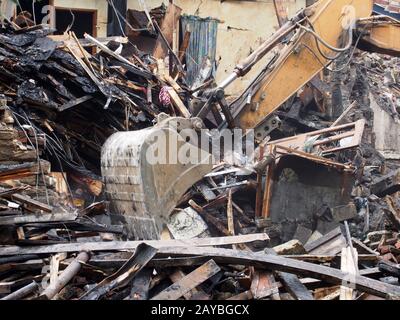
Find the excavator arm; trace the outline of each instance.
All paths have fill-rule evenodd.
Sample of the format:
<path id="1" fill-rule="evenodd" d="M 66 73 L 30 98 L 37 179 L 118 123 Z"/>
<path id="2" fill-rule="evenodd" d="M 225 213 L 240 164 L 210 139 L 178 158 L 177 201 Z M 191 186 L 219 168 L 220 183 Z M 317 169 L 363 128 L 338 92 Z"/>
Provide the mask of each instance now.
<path id="1" fill-rule="evenodd" d="M 283 26 L 255 52 L 244 61 L 236 67 L 235 71 L 219 87 L 224 88 L 237 78 L 244 75 L 263 57 L 279 44 L 279 54 L 274 57 L 274 61 L 261 71 L 259 75 L 237 100 L 230 105 L 234 126 L 244 129 L 255 129 L 256 138 L 261 140 L 268 134 L 270 127 L 268 123 L 269 116 L 294 94 L 311 80 L 324 68 L 334 61 L 344 52 L 349 50 L 353 41 L 365 50 L 370 50 L 393 55 L 400 55 L 400 23 L 392 18 L 384 16 L 372 17 L 373 1 L 357 0 L 322 0 L 301 12 L 294 18 Z M 288 41 L 287 35 L 292 35 Z M 287 42 L 283 46 L 282 42 Z"/>
<path id="2" fill-rule="evenodd" d="M 368 51 L 376 52 L 396 56 L 400 56 L 400 21 L 397 20 L 388 16 L 375 16 L 363 19 L 360 19 L 357 25 L 357 32 L 365 33 L 360 42 L 359 48 Z"/>
<path id="3" fill-rule="evenodd" d="M 155 239 L 159 237 L 166 220 L 186 190 L 212 170 L 211 155 L 202 152 L 200 161 L 193 163 L 183 163 L 170 158 L 176 158 L 173 148 L 187 150 L 196 155 L 201 147 L 187 140 L 183 132 L 187 129 L 198 131 L 203 127 L 203 121 L 211 110 L 220 127 L 255 129 L 256 138 L 261 141 L 277 123 L 269 116 L 280 106 L 341 54 L 349 50 L 355 38 L 357 43 L 394 54 L 400 54 L 400 24 L 394 20 L 381 17 L 371 17 L 373 2 L 365 0 L 321 0 L 312 6 L 305 9 L 285 24 L 246 59 L 238 65 L 229 77 L 214 89 L 204 91 L 201 98 L 204 102 L 192 118 L 170 118 L 165 115 L 160 115 L 157 124 L 152 128 L 131 132 L 119 132 L 110 137 L 102 149 L 102 173 L 106 188 L 105 192 L 115 215 L 115 222 L 126 225 L 128 237 L 139 239 Z M 261 69 L 257 77 L 238 99 L 229 105 L 225 99 L 224 89 L 237 79 L 244 76 L 264 57 L 275 49 L 280 52 L 274 54 L 268 65 Z M 149 161 L 159 158 L 164 152 L 168 157 L 168 161 L 154 162 Z M 218 103 L 225 117 L 221 117 L 217 105 Z"/>

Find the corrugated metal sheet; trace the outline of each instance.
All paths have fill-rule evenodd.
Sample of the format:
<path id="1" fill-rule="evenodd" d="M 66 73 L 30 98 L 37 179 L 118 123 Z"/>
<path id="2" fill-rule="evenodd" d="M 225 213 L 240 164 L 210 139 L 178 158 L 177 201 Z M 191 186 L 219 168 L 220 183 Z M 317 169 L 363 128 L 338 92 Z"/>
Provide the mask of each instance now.
<path id="1" fill-rule="evenodd" d="M 191 34 L 189 45 L 186 52 L 187 72 L 186 80 L 188 85 L 191 86 L 194 82 L 204 61 L 208 58 L 213 62 L 215 61 L 216 53 L 218 20 L 210 18 L 202 18 L 195 16 L 183 15 L 181 18 L 182 30 L 189 30 Z"/>

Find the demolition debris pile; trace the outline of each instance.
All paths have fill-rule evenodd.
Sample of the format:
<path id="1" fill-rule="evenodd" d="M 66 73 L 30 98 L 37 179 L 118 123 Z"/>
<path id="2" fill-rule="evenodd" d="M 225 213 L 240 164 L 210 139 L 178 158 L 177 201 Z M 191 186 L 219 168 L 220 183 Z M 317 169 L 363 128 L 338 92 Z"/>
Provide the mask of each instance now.
<path id="1" fill-rule="evenodd" d="M 2 93 L 0 111 L 0 162 L 1 226 L 5 228 L 1 235 L 2 243 L 41 241 L 69 241 L 73 238 L 85 236 L 85 232 L 78 236 L 74 235 L 74 230 L 92 232 L 108 232 L 121 233 L 121 228 L 106 227 L 86 217 L 82 219 L 77 211 L 90 207 L 89 211 L 104 207 L 102 192 L 103 186 L 100 175 L 100 150 L 106 139 L 116 131 L 136 130 L 153 125 L 154 118 L 162 112 L 175 114 L 173 107 L 160 101 L 160 92 L 165 85 L 152 70 L 157 67 L 156 62 L 151 56 L 137 51 L 131 60 L 124 58 L 90 36 L 80 42 L 72 32 L 67 36 L 48 36 L 53 30 L 44 25 L 21 28 L 7 24 L 0 32 L 0 89 Z M 118 47 L 124 40 L 114 36 L 108 45 Z M 61 235 L 47 230 L 63 225 L 66 229 Z M 95 56 L 88 53 L 95 47 L 99 49 Z"/>
<path id="2" fill-rule="evenodd" d="M 399 59 L 375 54 L 359 54 L 346 72 L 330 75 L 324 88 L 342 96 L 324 94 L 316 79 L 277 112 L 284 124 L 258 147 L 256 168 L 249 168 L 232 155 L 186 192 L 170 218 L 167 231 L 160 240 L 142 241 L 125 241 L 124 226 L 110 224 L 108 215 L 112 214 L 103 194 L 103 184 L 100 175 L 100 150 L 106 139 L 115 132 L 150 127 L 160 113 L 188 116 L 190 91 L 185 87 L 183 66 L 174 61 L 167 72 L 162 60 L 133 48 L 128 58 L 116 52 L 125 39 L 117 37 L 103 41 L 89 37 L 77 40 L 73 33 L 62 36 L 49 36 L 52 31 L 46 26 L 18 27 L 8 25 L 0 31 L 0 90 L 2 94 L 0 110 L 0 299 L 118 300 L 169 299 L 236 300 L 259 299 L 281 300 L 392 299 L 400 297 L 400 197 L 400 166 L 398 160 L 387 159 L 374 148 L 374 115 L 371 98 L 375 97 L 379 107 L 396 121 L 399 115 Z"/>

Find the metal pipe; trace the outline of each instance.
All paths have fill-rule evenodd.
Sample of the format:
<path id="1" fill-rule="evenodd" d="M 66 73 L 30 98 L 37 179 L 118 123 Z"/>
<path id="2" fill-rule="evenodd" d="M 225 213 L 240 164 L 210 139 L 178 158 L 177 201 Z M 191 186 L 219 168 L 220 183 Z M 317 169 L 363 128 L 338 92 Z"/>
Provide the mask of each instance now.
<path id="1" fill-rule="evenodd" d="M 42 294 L 42 296 L 46 296 L 48 299 L 52 299 L 55 295 L 59 293 L 64 286 L 80 271 L 82 264 L 87 262 L 91 258 L 87 252 L 81 252 L 69 265 L 62 273 L 55 282 L 51 284 L 46 288 Z"/>
<path id="2" fill-rule="evenodd" d="M 23 287 L 16 291 L 6 296 L 1 299 L 0 300 L 17 300 L 21 299 L 25 297 L 39 288 L 39 286 L 34 280 L 33 282 L 24 287 Z"/>

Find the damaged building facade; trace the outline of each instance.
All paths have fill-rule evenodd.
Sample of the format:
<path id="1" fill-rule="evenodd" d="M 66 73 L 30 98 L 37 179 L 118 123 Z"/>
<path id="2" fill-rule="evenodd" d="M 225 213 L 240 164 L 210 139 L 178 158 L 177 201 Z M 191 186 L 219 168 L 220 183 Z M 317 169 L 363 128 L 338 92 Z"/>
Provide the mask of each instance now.
<path id="1" fill-rule="evenodd" d="M 20 0 L 19 4 L 1 0 L 2 16 L 0 39 L 0 299 L 91 300 L 251 300 L 369 300 L 400 298 L 400 23 L 398 19 L 398 1 L 325 0 L 313 1 L 217 1 L 213 0 L 85 1 L 59 0 L 35 2 Z M 242 129 L 244 139 L 250 133 L 254 153 L 228 152 L 215 164 L 204 147 L 193 141 L 205 130 L 216 132 Z M 169 138 L 160 144 L 171 151 L 172 142 L 202 156 L 196 163 L 152 163 L 146 158 L 149 150 L 159 150 L 155 136 L 162 134 Z M 356 19 L 345 28 L 344 19 Z"/>

